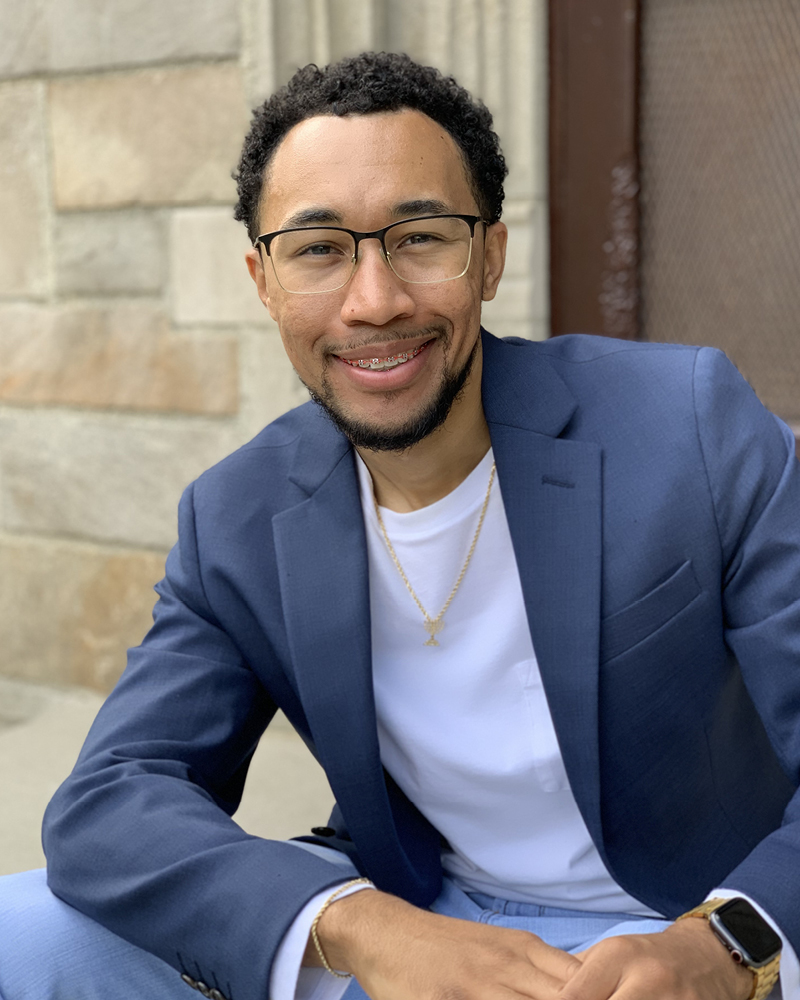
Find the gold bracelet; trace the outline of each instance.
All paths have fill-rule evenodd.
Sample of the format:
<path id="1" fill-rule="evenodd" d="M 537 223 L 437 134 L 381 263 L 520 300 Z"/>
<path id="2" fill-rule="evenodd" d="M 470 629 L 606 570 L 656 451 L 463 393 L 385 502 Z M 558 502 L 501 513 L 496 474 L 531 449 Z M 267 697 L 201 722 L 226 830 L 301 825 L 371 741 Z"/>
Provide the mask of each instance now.
<path id="1" fill-rule="evenodd" d="M 329 973 L 338 978 L 347 979 L 352 978 L 352 973 L 340 973 L 332 968 L 325 955 L 318 937 L 317 929 L 320 919 L 330 905 L 347 890 L 356 885 L 374 885 L 371 880 L 365 877 L 359 877 L 348 882 L 335 891 L 327 898 L 318 912 L 312 924 L 310 932 L 314 945 L 324 967 Z"/>

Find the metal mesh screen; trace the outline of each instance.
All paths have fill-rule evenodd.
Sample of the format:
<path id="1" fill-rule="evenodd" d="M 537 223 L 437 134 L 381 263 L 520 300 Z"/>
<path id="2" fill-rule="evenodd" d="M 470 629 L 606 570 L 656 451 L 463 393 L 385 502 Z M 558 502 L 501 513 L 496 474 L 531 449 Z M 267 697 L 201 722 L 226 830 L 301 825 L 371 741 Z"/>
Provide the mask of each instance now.
<path id="1" fill-rule="evenodd" d="M 707 344 L 724 349 L 770 408 L 795 425 L 800 424 L 800 0 L 642 0 L 640 142 L 642 170 L 642 330 L 647 340 Z"/>

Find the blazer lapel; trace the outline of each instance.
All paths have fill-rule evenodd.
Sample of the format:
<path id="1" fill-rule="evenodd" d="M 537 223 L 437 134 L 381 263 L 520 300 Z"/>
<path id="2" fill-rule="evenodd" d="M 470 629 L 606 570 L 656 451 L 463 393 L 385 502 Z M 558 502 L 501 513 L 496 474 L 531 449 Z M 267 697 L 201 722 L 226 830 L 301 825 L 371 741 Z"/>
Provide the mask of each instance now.
<path id="1" fill-rule="evenodd" d="M 315 421 L 315 427 L 298 442 L 293 480 L 311 495 L 304 501 L 272 518 L 283 610 L 298 687 L 315 746 L 366 871 L 379 879 L 382 888 L 407 898 L 428 898 L 431 890 L 428 871 L 421 876 L 398 836 L 380 760 L 372 679 L 368 571 L 365 533 L 353 453 L 345 440 L 329 424 Z M 427 838 L 422 823 L 420 844 L 410 845 L 412 855 L 429 847 L 427 840 L 439 841 L 431 827 Z"/>
<path id="2" fill-rule="evenodd" d="M 556 437 L 566 428 L 577 405 L 557 372 L 541 354 L 532 366 L 529 352 L 490 338 L 484 338 L 484 405 L 489 423 L 498 476 L 518 566 L 533 643 L 570 784 L 594 842 L 603 853 L 600 816 L 598 734 L 598 686 L 601 573 L 601 454 L 598 445 Z"/>

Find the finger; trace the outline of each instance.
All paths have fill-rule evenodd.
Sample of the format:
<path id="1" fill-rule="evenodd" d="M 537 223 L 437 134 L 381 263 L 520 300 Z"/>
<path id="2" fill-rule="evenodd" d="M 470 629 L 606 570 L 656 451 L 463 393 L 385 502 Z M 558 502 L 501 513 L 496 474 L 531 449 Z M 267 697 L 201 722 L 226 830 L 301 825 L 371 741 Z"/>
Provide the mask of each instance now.
<path id="1" fill-rule="evenodd" d="M 535 1000 L 558 1000 L 567 981 L 581 966 L 581 962 L 562 950 L 546 944 L 534 934 L 526 934 L 525 947 L 520 956 L 523 960 L 509 964 L 502 979 L 503 985 L 520 995 Z"/>
<path id="2" fill-rule="evenodd" d="M 503 978 L 500 985 L 512 991 L 515 997 L 522 997 L 528 1000 L 560 1000 L 565 983 L 562 979 L 552 976 L 541 970 L 528 965 L 511 970 Z"/>
<path id="3" fill-rule="evenodd" d="M 616 993 L 621 981 L 621 970 L 619 964 L 609 962 L 592 960 L 590 956 L 589 960 L 583 962 L 579 970 L 568 980 L 561 993 L 561 1000 L 607 1000 L 613 995 L 615 1000 L 620 1000 Z M 636 1000 L 644 1000 L 641 996 Z"/>
<path id="4" fill-rule="evenodd" d="M 580 958 L 565 951 L 547 944 L 535 935 L 531 934 L 527 952 L 529 959 L 533 965 L 550 976 L 565 982 L 573 977 L 582 966 L 582 962 Z"/>

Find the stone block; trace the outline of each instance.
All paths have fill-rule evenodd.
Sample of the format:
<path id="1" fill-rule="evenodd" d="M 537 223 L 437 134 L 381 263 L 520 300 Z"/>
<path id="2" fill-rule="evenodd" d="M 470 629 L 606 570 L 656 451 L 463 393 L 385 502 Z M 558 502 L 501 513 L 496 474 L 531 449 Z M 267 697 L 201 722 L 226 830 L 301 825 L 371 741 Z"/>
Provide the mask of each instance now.
<path id="1" fill-rule="evenodd" d="M 230 174 L 237 161 L 248 118 L 239 66 L 227 63 L 57 79 L 49 83 L 55 198 L 58 209 L 82 209 L 204 202 L 231 203 L 236 192 Z"/>
<path id="2" fill-rule="evenodd" d="M 47 257 L 47 202 L 46 145 L 44 123 L 44 90 L 42 84 L 34 82 L 13 82 L 0 85 L 0 218 L 3 224 L 0 239 L 0 296 L 39 297 L 47 293 L 49 285 L 48 269 L 44 262 Z"/>
<path id="3" fill-rule="evenodd" d="M 0 76 L 16 76 L 37 73 L 98 69 L 193 59 L 237 57 L 240 44 L 240 20 L 237 0 L 113 0 L 5 0 L 0 6 Z"/>
<path id="4" fill-rule="evenodd" d="M 167 419 L 115 419 L 65 411 L 27 411 L 8 408 L 0 413 L 0 508 L 3 512 L 3 527 L 13 532 L 63 536 L 165 550 L 175 542 L 177 529 L 177 506 L 183 487 L 241 443 L 231 426 L 214 421 Z"/>
<path id="5" fill-rule="evenodd" d="M 3 651 L 3 673 L 31 681 L 79 685 L 101 691 L 109 691 L 124 666 L 126 648 L 138 644 L 149 627 L 155 597 L 151 588 L 163 575 L 164 553 L 118 550 L 72 542 L 22 538 L 0 534 L 0 647 Z"/>
<path id="6" fill-rule="evenodd" d="M 144 302 L 120 302 L 105 306 L 75 304 L 54 308 L 18 304 L 0 307 L 0 401 L 31 405 L 56 405 L 216 415 L 233 414 L 238 408 L 238 342 L 234 336 L 170 331 L 160 307 Z"/>
<path id="7" fill-rule="evenodd" d="M 270 318 L 265 329 L 249 328 L 243 332 L 241 342 L 241 403 L 239 420 L 243 435 L 251 438 L 264 426 L 290 409 L 308 401 L 309 395 L 294 371 L 284 350 L 276 325 Z"/>
<path id="8" fill-rule="evenodd" d="M 48 16 L 50 46 L 48 67 L 52 70 L 80 70 L 211 57 L 236 57 L 239 49 L 239 13 L 237 0 L 122 0 L 51 0 Z"/>
<path id="9" fill-rule="evenodd" d="M 161 291 L 166 279 L 166 241 L 162 217 L 157 211 L 115 211 L 59 214 L 55 221 L 54 248 L 56 288 L 62 294 L 152 293 Z"/>
<path id="10" fill-rule="evenodd" d="M 173 212 L 170 235 L 170 264 L 173 287 L 173 321 L 179 324 L 225 324 L 242 323 L 265 324 L 270 315 L 261 302 L 246 267 L 244 256 L 250 245 L 244 226 L 232 219 L 231 209 L 212 208 L 179 209 Z"/>
<path id="11" fill-rule="evenodd" d="M 18 76 L 46 70 L 48 63 L 47 0 L 5 0 L 0 5 L 0 77 Z"/>

